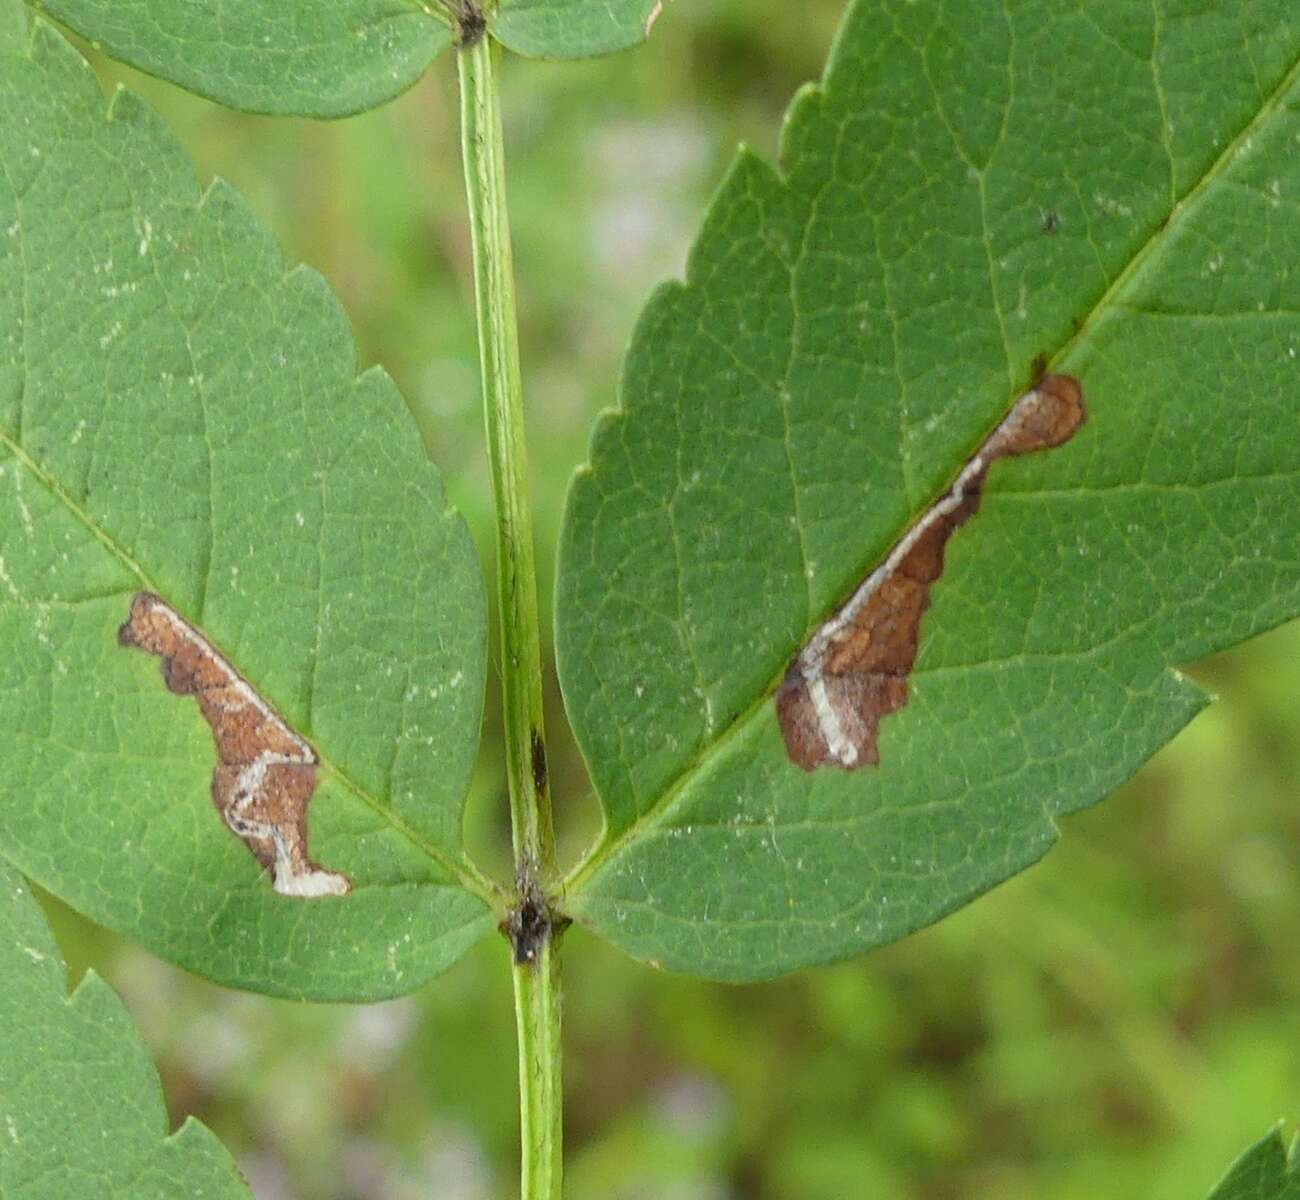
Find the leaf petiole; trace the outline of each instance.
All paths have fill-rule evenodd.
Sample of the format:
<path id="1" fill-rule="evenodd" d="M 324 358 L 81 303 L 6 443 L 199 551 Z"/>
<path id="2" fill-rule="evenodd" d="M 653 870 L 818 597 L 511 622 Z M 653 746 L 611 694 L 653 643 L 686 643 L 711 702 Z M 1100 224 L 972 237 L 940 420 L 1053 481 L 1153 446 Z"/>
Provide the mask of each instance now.
<path id="1" fill-rule="evenodd" d="M 497 520 L 497 574 L 500 615 L 503 707 L 513 846 L 520 886 L 519 907 L 505 925 L 508 934 L 525 908 L 541 914 L 540 935 L 521 953 L 519 938 L 512 938 L 520 1073 L 522 1153 L 521 1188 L 522 1200 L 559 1200 L 561 1172 L 560 976 L 544 891 L 556 875 L 554 839 L 545 761 L 540 636 L 523 420 L 522 392 L 498 82 L 499 48 L 463 16 L 459 63 L 464 164 L 472 239 L 481 370 L 489 455 Z"/>

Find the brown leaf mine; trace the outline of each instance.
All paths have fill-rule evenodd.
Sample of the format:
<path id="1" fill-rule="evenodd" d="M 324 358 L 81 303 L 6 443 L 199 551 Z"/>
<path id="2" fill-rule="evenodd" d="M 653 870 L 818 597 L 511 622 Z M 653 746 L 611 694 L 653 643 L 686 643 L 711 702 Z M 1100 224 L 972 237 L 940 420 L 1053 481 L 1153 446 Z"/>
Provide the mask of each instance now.
<path id="1" fill-rule="evenodd" d="M 1045 375 L 1014 407 L 966 464 L 948 491 L 915 523 L 843 605 L 816 630 L 792 662 L 775 696 L 778 719 L 790 760 L 809 771 L 828 763 L 850 770 L 880 763 L 877 742 L 880 720 L 907 705 L 909 692 L 908 677 L 915 661 L 921 620 L 930 602 L 930 588 L 943 572 L 945 547 L 950 535 L 978 510 L 983 485 L 991 464 L 999 459 L 1057 446 L 1070 439 L 1087 417 L 1080 383 L 1069 375 Z"/>
<path id="2" fill-rule="evenodd" d="M 295 733 L 199 632 L 156 594 L 142 592 L 133 597 L 129 620 L 118 629 L 119 642 L 161 656 L 163 677 L 169 690 L 180 695 L 194 695 L 215 739 L 218 760 L 212 776 L 211 797 L 226 824 L 272 874 L 275 891 L 283 895 L 309 898 L 345 894 L 351 889 L 348 877 L 321 869 L 307 857 L 306 811 L 317 784 L 318 758 L 311 746 Z"/>

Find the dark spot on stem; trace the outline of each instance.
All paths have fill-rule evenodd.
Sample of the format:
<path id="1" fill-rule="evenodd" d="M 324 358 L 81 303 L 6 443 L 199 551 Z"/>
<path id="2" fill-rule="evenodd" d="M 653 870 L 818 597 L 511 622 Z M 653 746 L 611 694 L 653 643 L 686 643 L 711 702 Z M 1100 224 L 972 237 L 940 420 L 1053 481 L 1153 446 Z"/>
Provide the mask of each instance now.
<path id="1" fill-rule="evenodd" d="M 551 932 L 551 924 L 546 899 L 537 881 L 535 865 L 526 859 L 517 872 L 519 899 L 500 926 L 500 930 L 512 944 L 516 965 L 534 965 Z"/>
<path id="2" fill-rule="evenodd" d="M 458 26 L 457 44 L 463 49 L 471 47 L 478 43 L 485 34 L 487 25 L 484 13 L 472 0 L 463 0 L 458 9 L 456 15 Z"/>
<path id="3" fill-rule="evenodd" d="M 516 964 L 521 966 L 534 965 L 546 944 L 570 924 L 569 919 L 554 912 L 537 879 L 536 864 L 526 859 L 517 872 L 518 901 L 498 927 L 511 944 Z"/>
<path id="4" fill-rule="evenodd" d="M 550 921 L 544 905 L 531 897 L 524 897 L 515 907 L 506 921 L 504 930 L 514 950 L 515 962 L 519 965 L 529 965 L 535 963 L 550 933 Z"/>
<path id="5" fill-rule="evenodd" d="M 545 745 L 539 730 L 533 729 L 531 733 L 531 762 L 533 779 L 536 792 L 540 795 L 546 791 L 548 784 L 548 769 Z"/>

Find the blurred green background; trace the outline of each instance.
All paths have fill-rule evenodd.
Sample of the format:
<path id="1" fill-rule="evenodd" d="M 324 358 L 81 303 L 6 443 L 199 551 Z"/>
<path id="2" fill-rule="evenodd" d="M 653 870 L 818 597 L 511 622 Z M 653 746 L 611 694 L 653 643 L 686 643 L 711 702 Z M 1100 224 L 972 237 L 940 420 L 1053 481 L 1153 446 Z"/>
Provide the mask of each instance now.
<path id="1" fill-rule="evenodd" d="M 1300 1107 L 1300 627 L 1294 624 L 1190 670 L 1222 699 L 1112 800 L 1066 823 L 1063 841 L 1044 863 L 943 923 L 868 958 L 761 986 L 728 988 L 647 971 L 574 929 L 566 941 L 567 1195 L 575 1200 L 852 1200 L 857 1197 L 1200 1198 L 1245 1144 Z M 647 47 L 617 58 L 569 65 L 507 62 L 505 106 L 538 541 L 549 615 L 550 568 L 567 477 L 582 458 L 593 413 L 613 403 L 620 355 L 651 287 L 681 271 L 694 228 L 738 140 L 774 154 L 783 111 L 796 87 L 818 76 L 840 14 L 840 0 L 698 0 L 669 6 Z M 116 940 L 49 904 L 75 975 L 92 964 L 123 993 L 159 1063 L 174 1118 L 195 1112 L 236 1152 L 260 1200 L 496 1200 L 516 1193 L 517 1127 L 513 1021 L 505 945 L 492 940 L 415 997 L 373 1007 L 310 1007 L 222 991 Z M 289 259 L 309 262 L 333 284 L 355 322 L 362 365 L 381 362 L 398 381 L 490 567 L 491 526 L 479 407 L 468 246 L 460 173 L 454 62 L 443 58 L 414 90 L 382 111 L 335 124 L 241 117 L 95 58 L 106 84 L 125 82 L 162 110 L 194 157 L 201 177 L 233 180 L 278 236 Z M 498 715 L 490 708 L 468 825 L 475 853 L 505 873 L 505 809 Z M 552 694 L 553 780 L 569 860 L 596 830 L 595 804 Z"/>

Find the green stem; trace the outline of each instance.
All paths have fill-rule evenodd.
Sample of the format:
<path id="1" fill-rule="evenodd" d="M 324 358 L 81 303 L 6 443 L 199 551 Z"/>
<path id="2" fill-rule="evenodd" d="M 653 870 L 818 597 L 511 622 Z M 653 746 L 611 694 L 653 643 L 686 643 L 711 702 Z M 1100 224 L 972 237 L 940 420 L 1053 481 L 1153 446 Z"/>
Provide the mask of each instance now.
<path id="1" fill-rule="evenodd" d="M 548 937 L 533 962 L 513 965 L 521 1105 L 521 1200 L 560 1200 L 562 1173 L 561 1002 L 558 944 Z"/>
<path id="2" fill-rule="evenodd" d="M 498 530 L 497 574 L 500 615 L 504 720 L 515 861 L 553 870 L 554 847 L 548 794 L 533 768 L 535 742 L 544 737 L 540 635 L 527 471 L 513 271 L 506 198 L 503 141 L 497 79 L 499 50 L 486 35 L 459 51 L 462 104 L 462 133 L 475 274 L 479 344 L 488 444 Z"/>
<path id="3" fill-rule="evenodd" d="M 517 906 L 503 927 L 512 940 L 521 1091 L 522 1200 L 559 1200 L 561 1175 L 560 970 L 543 885 L 557 875 L 545 755 L 540 634 L 525 447 L 521 378 L 498 83 L 499 51 L 483 30 L 482 13 L 463 0 L 459 57 L 464 163 L 472 239 L 483 394 L 498 533 L 497 565 L 504 723 L 512 832 L 519 892 Z"/>

